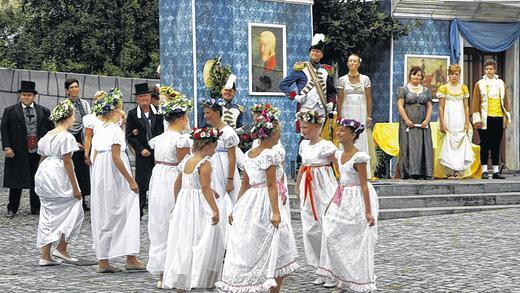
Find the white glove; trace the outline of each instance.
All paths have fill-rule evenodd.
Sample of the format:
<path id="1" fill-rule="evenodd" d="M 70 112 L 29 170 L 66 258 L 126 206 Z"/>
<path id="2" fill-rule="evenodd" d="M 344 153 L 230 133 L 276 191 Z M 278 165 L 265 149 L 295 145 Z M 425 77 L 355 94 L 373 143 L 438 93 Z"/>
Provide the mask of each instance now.
<path id="1" fill-rule="evenodd" d="M 307 96 L 305 95 L 296 95 L 294 99 L 297 102 L 302 104 L 305 103 L 305 102 L 307 98 Z"/>
<path id="2" fill-rule="evenodd" d="M 326 108 L 327 112 L 332 112 L 332 111 L 334 107 L 334 103 L 330 102 L 326 105 Z"/>

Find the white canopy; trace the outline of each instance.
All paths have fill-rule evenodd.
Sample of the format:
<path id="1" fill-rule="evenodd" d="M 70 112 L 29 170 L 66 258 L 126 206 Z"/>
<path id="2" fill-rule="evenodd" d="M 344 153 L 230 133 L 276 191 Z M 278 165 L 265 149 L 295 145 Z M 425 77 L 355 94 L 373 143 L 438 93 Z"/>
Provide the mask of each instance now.
<path id="1" fill-rule="evenodd" d="M 520 21 L 520 1 L 484 0 L 393 0 L 392 13 L 394 17 L 413 18 L 453 19 L 457 18 L 461 20 L 468 20 L 500 22 L 516 22 Z"/>

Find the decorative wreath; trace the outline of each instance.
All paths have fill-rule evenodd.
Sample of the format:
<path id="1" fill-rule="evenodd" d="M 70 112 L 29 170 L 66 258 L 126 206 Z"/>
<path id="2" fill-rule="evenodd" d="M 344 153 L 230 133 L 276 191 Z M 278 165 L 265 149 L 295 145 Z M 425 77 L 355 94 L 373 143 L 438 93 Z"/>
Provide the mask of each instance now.
<path id="1" fill-rule="evenodd" d="M 64 118 L 71 116 L 74 109 L 73 103 L 70 100 L 66 99 L 65 101 L 59 102 L 57 106 L 53 109 L 50 115 L 50 120 L 56 122 Z"/>
<path id="2" fill-rule="evenodd" d="M 213 108 L 217 106 L 223 107 L 226 103 L 222 98 L 206 98 L 208 99 L 204 99 L 201 101 L 201 105 L 204 107 L 208 107 Z"/>
<path id="3" fill-rule="evenodd" d="M 261 111 L 261 116 L 257 118 L 251 129 L 251 139 L 258 139 L 256 138 L 263 139 L 269 137 L 278 124 L 278 118 L 273 113 L 265 109 Z"/>
<path id="4" fill-rule="evenodd" d="M 123 97 L 119 88 L 112 88 L 105 97 L 100 99 L 96 100 L 92 109 L 92 112 L 98 115 L 104 115 L 112 111 L 122 105 L 123 101 Z"/>
<path id="5" fill-rule="evenodd" d="M 322 124 L 325 120 L 325 116 L 315 111 L 308 111 L 306 112 L 298 112 L 296 115 L 297 120 L 302 121 L 304 121 L 313 124 Z"/>
<path id="6" fill-rule="evenodd" d="M 364 131 L 365 127 L 365 125 L 357 120 L 345 118 L 337 118 L 336 120 L 336 124 L 340 126 L 348 127 L 352 129 L 357 133 L 358 132 L 360 133 Z"/>
<path id="7" fill-rule="evenodd" d="M 184 96 L 183 94 L 177 91 L 172 87 L 168 86 L 161 86 L 159 90 L 159 94 L 168 96 L 172 99 L 174 100 L 179 98 L 183 98 Z"/>
<path id="8" fill-rule="evenodd" d="M 193 106 L 193 102 L 190 100 L 183 98 L 179 97 L 179 98 L 172 100 L 163 101 L 160 106 L 158 112 L 165 117 L 177 114 L 183 114 L 191 110 Z"/>
<path id="9" fill-rule="evenodd" d="M 204 139 L 209 140 L 215 143 L 222 134 L 222 132 L 217 130 L 216 128 L 210 127 L 204 127 L 202 128 L 193 128 L 190 137 L 191 139 L 196 140 Z"/>
<path id="10" fill-rule="evenodd" d="M 232 73 L 230 64 L 222 64 L 221 57 L 216 57 L 207 61 L 204 67 L 203 77 L 205 82 L 206 87 L 210 90 L 210 94 L 212 98 L 220 97 L 222 89 L 226 83 L 228 78 Z"/>
<path id="11" fill-rule="evenodd" d="M 254 113 L 262 113 L 264 110 L 268 112 L 277 119 L 279 119 L 280 113 L 279 109 L 278 108 L 273 106 L 270 104 L 266 104 L 258 103 L 260 104 L 256 104 L 249 109 Z"/>

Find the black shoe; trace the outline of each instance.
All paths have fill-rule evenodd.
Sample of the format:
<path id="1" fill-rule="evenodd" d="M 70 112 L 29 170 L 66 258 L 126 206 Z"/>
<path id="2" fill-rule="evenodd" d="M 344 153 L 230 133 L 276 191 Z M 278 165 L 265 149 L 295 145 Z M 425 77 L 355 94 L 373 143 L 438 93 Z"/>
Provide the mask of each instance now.
<path id="1" fill-rule="evenodd" d="M 481 178 L 482 179 L 489 179 L 489 177 L 488 172 L 483 172 Z"/>
<path id="2" fill-rule="evenodd" d="M 16 213 L 12 211 L 8 211 L 7 218 L 12 219 L 16 216 Z"/>
<path id="3" fill-rule="evenodd" d="M 90 211 L 90 207 L 89 209 L 88 206 L 85 204 L 83 204 L 83 211 Z"/>
<path id="4" fill-rule="evenodd" d="M 40 211 L 38 210 L 36 211 L 31 211 L 31 214 L 34 215 L 39 215 L 40 213 Z"/>
<path id="5" fill-rule="evenodd" d="M 506 179 L 506 178 L 502 176 L 498 173 L 493 173 L 492 178 L 495 179 Z"/>

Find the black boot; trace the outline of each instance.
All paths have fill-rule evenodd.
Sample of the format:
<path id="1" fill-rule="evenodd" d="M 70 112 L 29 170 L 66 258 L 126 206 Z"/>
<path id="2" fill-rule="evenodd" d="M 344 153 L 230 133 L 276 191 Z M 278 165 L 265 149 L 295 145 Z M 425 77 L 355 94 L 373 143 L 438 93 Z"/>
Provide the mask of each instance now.
<path id="1" fill-rule="evenodd" d="M 497 172 L 498 173 L 493 173 L 492 178 L 495 179 L 506 179 L 506 178 L 502 176 Z"/>
<path id="2" fill-rule="evenodd" d="M 489 177 L 488 172 L 483 172 L 481 178 L 482 179 L 489 179 Z"/>

